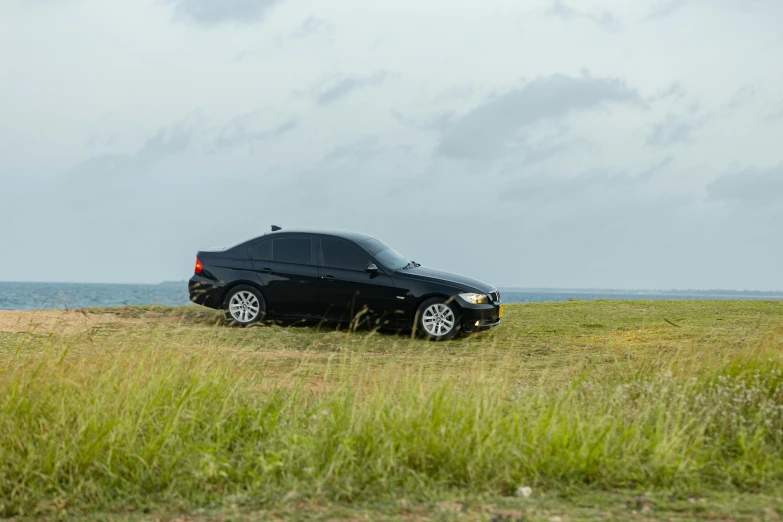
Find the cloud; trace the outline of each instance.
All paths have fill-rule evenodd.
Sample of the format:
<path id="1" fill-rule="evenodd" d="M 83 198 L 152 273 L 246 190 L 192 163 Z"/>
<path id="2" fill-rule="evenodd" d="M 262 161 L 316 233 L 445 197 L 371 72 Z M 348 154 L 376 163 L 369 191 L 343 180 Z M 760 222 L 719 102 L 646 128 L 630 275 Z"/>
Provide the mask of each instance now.
<path id="1" fill-rule="evenodd" d="M 309 16 L 296 28 L 291 32 L 291 37 L 296 38 L 305 38 L 309 36 L 323 32 L 332 32 L 333 27 L 329 22 L 323 19 L 312 16 Z"/>
<path id="2" fill-rule="evenodd" d="M 299 125 L 299 119 L 291 118 L 273 127 L 264 127 L 266 120 L 261 110 L 236 117 L 223 127 L 218 134 L 209 150 L 214 152 L 220 149 L 227 149 L 246 144 L 252 148 L 258 142 L 277 138 L 294 129 Z"/>
<path id="3" fill-rule="evenodd" d="M 338 101 L 354 91 L 368 86 L 381 84 L 388 76 L 387 72 L 379 71 L 372 75 L 363 77 L 357 76 L 350 76 L 339 79 L 317 94 L 316 100 L 319 105 L 329 105 Z"/>
<path id="4" fill-rule="evenodd" d="M 18 4 L 25 7 L 48 6 L 52 5 L 57 6 L 64 5 L 70 3 L 71 0 L 26 0 L 22 1 L 20 0 Z"/>
<path id="5" fill-rule="evenodd" d="M 684 97 L 687 93 L 684 87 L 680 83 L 676 82 L 665 89 L 660 90 L 647 99 L 651 102 L 661 101 L 668 99 L 678 100 Z"/>
<path id="6" fill-rule="evenodd" d="M 772 123 L 780 121 L 783 121 L 783 101 L 778 106 L 782 108 L 769 114 L 765 116 L 765 121 Z"/>
<path id="7" fill-rule="evenodd" d="M 500 170 L 505 174 L 509 174 L 513 177 L 520 174 L 520 169 L 528 170 L 530 166 L 557 157 L 567 157 L 581 149 L 590 148 L 587 143 L 569 136 L 571 129 L 566 125 L 542 125 L 536 124 L 519 132 L 508 144 L 508 151 L 501 158 L 505 166 Z"/>
<path id="8" fill-rule="evenodd" d="M 323 158 L 324 161 L 334 161 L 339 162 L 342 167 L 346 162 L 353 163 L 369 162 L 382 158 L 389 158 L 409 155 L 412 151 L 413 147 L 409 145 L 401 145 L 390 147 L 386 147 L 382 145 L 378 137 L 373 135 L 367 135 L 346 144 L 336 146 L 325 154 Z"/>
<path id="9" fill-rule="evenodd" d="M 724 175 L 711 183 L 706 188 L 708 201 L 720 201 L 753 206 L 760 205 L 783 204 L 783 163 L 764 169 L 750 168 L 738 173 Z"/>
<path id="10" fill-rule="evenodd" d="M 433 131 L 444 132 L 449 129 L 456 119 L 455 114 L 447 112 L 438 113 L 433 115 L 429 115 L 421 117 L 413 117 L 393 108 L 390 113 L 400 124 L 415 129 L 425 131 Z"/>
<path id="11" fill-rule="evenodd" d="M 141 165 L 135 154 L 102 154 L 92 156 L 75 166 L 71 171 L 71 176 L 67 181 L 72 181 L 77 180 L 81 182 L 88 181 L 98 181 L 111 178 L 120 172 L 124 172 L 135 166 Z"/>
<path id="12" fill-rule="evenodd" d="M 286 43 L 294 41 L 302 41 L 312 38 L 319 38 L 321 44 L 330 44 L 334 42 L 335 27 L 332 23 L 326 20 L 312 16 L 309 16 L 298 25 L 285 33 L 280 33 L 275 36 L 274 41 L 275 46 L 282 50 Z M 239 63 L 247 59 L 255 59 L 262 58 L 268 54 L 263 48 L 248 48 L 240 51 L 235 54 L 233 58 L 233 63 Z"/>
<path id="13" fill-rule="evenodd" d="M 282 0 L 169 0 L 169 3 L 174 4 L 174 13 L 176 18 L 193 22 L 205 26 L 210 26 L 228 23 L 255 23 L 263 20 L 270 10 Z"/>
<path id="14" fill-rule="evenodd" d="M 539 144 L 533 145 L 525 144 L 520 150 L 522 154 L 522 161 L 516 165 L 517 167 L 535 164 L 550 158 L 559 154 L 563 154 L 567 152 L 569 148 L 569 144 L 565 141 L 560 141 L 550 144 Z"/>
<path id="15" fill-rule="evenodd" d="M 557 204 L 572 208 L 577 204 L 608 203 L 617 203 L 620 198 L 626 202 L 649 200 L 654 200 L 648 188 L 658 175 L 667 170 L 672 165 L 672 158 L 668 157 L 634 174 L 623 171 L 612 171 L 605 169 L 590 169 L 566 176 L 536 174 L 511 180 L 497 198 L 499 202 L 520 201 L 546 205 Z M 677 198 L 668 198 L 674 201 L 682 201 Z"/>
<path id="16" fill-rule="evenodd" d="M 162 128 L 153 136 L 146 140 L 144 144 L 135 157 L 142 164 L 150 164 L 155 163 L 168 156 L 176 154 L 185 151 L 189 147 L 192 136 L 192 129 L 179 125 L 172 128 Z"/>
<path id="17" fill-rule="evenodd" d="M 251 58 L 256 58 L 262 55 L 262 51 L 258 49 L 244 49 L 235 54 L 233 60 L 234 63 L 239 63 L 246 59 Z"/>
<path id="18" fill-rule="evenodd" d="M 556 16 L 565 20 L 570 20 L 581 17 L 582 13 L 579 12 L 568 6 L 560 0 L 554 0 L 552 6 L 547 13 Z"/>
<path id="19" fill-rule="evenodd" d="M 653 5 L 647 18 L 653 20 L 666 18 L 671 16 L 682 9 L 687 5 L 687 0 L 660 0 Z"/>
<path id="20" fill-rule="evenodd" d="M 502 151 L 520 129 L 538 122 L 561 117 L 575 111 L 584 110 L 611 102 L 633 104 L 642 103 L 638 93 L 617 78 L 595 78 L 586 74 L 580 77 L 572 77 L 558 74 L 538 78 L 522 87 L 491 98 L 478 107 L 446 124 L 437 149 L 439 154 L 447 157 L 467 159 L 486 159 Z"/>
<path id="21" fill-rule="evenodd" d="M 324 160 L 331 160 L 354 159 L 365 160 L 378 156 L 384 152 L 380 145 L 378 137 L 369 135 L 371 136 L 365 136 L 348 144 L 336 146 L 325 155 Z"/>
<path id="22" fill-rule="evenodd" d="M 757 96 L 757 88 L 753 85 L 746 85 L 738 89 L 737 89 L 725 106 L 731 110 L 741 108 L 754 100 Z"/>
<path id="23" fill-rule="evenodd" d="M 669 113 L 665 120 L 654 125 L 651 132 L 646 139 L 646 144 L 653 147 L 668 147 L 686 141 L 690 138 L 695 126 Z"/>
<path id="24" fill-rule="evenodd" d="M 567 21 L 576 20 L 587 20 L 607 29 L 615 29 L 620 25 L 615 17 L 610 11 L 603 11 L 597 14 L 585 13 L 572 8 L 566 4 L 561 0 L 553 0 L 552 6 L 548 9 L 547 14 Z"/>
<path id="25" fill-rule="evenodd" d="M 118 173 L 132 171 L 139 171 L 158 163 L 168 157 L 183 153 L 188 150 L 198 128 L 202 127 L 205 121 L 204 117 L 197 113 L 193 113 L 173 125 L 160 128 L 155 134 L 145 140 L 141 147 L 136 153 L 128 154 L 103 154 L 90 157 L 73 168 L 71 172 L 71 179 L 99 179 L 109 177 Z"/>

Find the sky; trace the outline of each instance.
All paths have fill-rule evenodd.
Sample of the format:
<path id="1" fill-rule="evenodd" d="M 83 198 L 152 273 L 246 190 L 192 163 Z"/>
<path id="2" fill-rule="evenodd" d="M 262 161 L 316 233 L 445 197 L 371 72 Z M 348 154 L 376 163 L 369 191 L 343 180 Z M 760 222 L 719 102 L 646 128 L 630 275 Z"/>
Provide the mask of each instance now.
<path id="1" fill-rule="evenodd" d="M 423 265 L 469 274 L 502 287 L 782 290 L 783 282 L 783 3 L 778 0 L 373 0 L 113 0 L 0 0 L 0 281 L 147 282 L 188 279 L 199 248 L 235 243 L 268 232 L 270 225 L 351 230 L 372 234 Z"/>

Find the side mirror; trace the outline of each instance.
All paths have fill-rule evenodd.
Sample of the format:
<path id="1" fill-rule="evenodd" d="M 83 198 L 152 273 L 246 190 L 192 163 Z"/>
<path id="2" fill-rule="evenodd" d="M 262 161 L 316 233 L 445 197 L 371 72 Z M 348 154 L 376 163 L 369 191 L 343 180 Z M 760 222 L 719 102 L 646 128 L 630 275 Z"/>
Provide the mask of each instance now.
<path id="1" fill-rule="evenodd" d="M 366 272 L 375 273 L 376 273 L 380 270 L 379 269 L 376 264 L 372 263 L 368 265 L 367 266 L 365 269 Z"/>

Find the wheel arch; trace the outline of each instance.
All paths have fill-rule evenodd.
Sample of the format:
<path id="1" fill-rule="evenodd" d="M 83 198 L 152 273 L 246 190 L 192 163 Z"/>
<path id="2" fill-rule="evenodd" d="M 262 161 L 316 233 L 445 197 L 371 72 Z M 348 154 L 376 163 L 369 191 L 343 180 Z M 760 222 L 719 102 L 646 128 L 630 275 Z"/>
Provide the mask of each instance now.
<path id="1" fill-rule="evenodd" d="M 411 323 L 415 325 L 417 320 L 417 316 L 419 309 L 424 302 L 429 299 L 436 297 L 442 298 L 448 302 L 455 300 L 454 297 L 442 292 L 431 292 L 418 298 L 413 308 L 410 318 Z"/>
<path id="2" fill-rule="evenodd" d="M 269 307 L 269 300 L 263 289 L 263 286 L 255 282 L 248 280 L 236 280 L 225 286 L 222 290 L 219 301 L 221 309 L 225 309 L 226 305 L 226 299 L 233 288 L 244 285 L 253 287 L 259 291 L 266 302 L 267 311 Z"/>

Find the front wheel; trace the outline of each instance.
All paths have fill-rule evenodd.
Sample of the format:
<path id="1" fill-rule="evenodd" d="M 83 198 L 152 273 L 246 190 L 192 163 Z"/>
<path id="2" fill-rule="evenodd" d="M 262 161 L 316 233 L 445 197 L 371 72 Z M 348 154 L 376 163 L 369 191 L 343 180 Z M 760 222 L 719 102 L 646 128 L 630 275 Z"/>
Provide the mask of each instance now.
<path id="1" fill-rule="evenodd" d="M 453 303 L 442 298 L 436 297 L 426 300 L 419 308 L 417 314 L 417 329 L 425 338 L 435 341 L 444 341 L 452 338 L 460 331 L 461 327 L 459 312 Z"/>
<path id="2" fill-rule="evenodd" d="M 261 293 L 254 287 L 247 285 L 241 285 L 231 289 L 226 298 L 224 304 L 226 311 L 227 318 L 240 325 L 245 326 L 261 320 L 266 316 L 266 303 Z"/>

